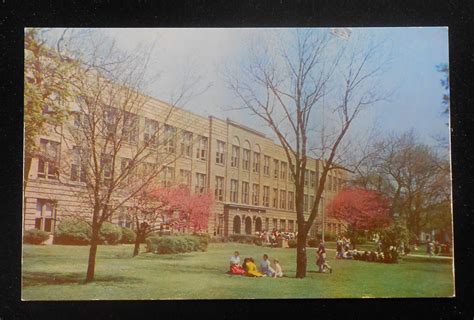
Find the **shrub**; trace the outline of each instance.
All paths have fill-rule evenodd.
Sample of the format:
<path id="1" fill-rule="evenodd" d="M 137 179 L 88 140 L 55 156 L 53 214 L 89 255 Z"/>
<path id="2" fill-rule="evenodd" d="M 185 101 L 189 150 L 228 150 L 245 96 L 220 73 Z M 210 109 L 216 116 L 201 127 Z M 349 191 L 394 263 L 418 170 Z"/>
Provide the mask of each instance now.
<path id="1" fill-rule="evenodd" d="M 308 246 L 311 247 L 315 248 L 319 246 L 319 241 L 315 238 L 311 238 L 313 239 L 308 240 Z"/>
<path id="2" fill-rule="evenodd" d="M 288 240 L 288 246 L 291 248 L 296 248 L 297 246 L 297 240 L 291 239 L 292 240 Z"/>
<path id="3" fill-rule="evenodd" d="M 217 236 L 215 237 L 211 237 L 209 240 L 210 243 L 225 243 L 229 241 L 228 237 L 221 236 Z"/>
<path id="4" fill-rule="evenodd" d="M 262 246 L 263 244 L 263 240 L 257 237 L 256 236 L 254 240 L 253 238 L 253 243 L 258 246 Z"/>
<path id="5" fill-rule="evenodd" d="M 23 237 L 24 243 L 38 245 L 49 239 L 49 233 L 46 232 L 38 229 L 32 229 L 30 230 L 26 230 Z"/>
<path id="6" fill-rule="evenodd" d="M 136 238 L 136 233 L 132 229 L 126 228 L 122 228 L 122 236 L 120 242 L 121 243 L 126 244 L 130 244 L 135 242 Z"/>
<path id="7" fill-rule="evenodd" d="M 60 222 L 57 227 L 55 232 L 54 239 L 54 244 L 75 245 L 87 245 L 90 243 L 91 233 L 91 228 L 86 222 L 74 219 L 65 219 Z"/>
<path id="8" fill-rule="evenodd" d="M 107 222 L 104 222 L 101 228 L 100 233 L 100 243 L 104 244 L 115 245 L 119 243 L 122 237 L 122 228 L 118 225 Z"/>
<path id="9" fill-rule="evenodd" d="M 196 251 L 204 251 L 207 249 L 208 241 L 207 237 L 193 235 L 191 236 L 151 236 L 146 239 L 146 252 L 154 252 L 159 254 L 163 254 L 180 253 Z"/>
<path id="10" fill-rule="evenodd" d="M 229 240 L 233 242 L 243 243 L 250 244 L 255 244 L 256 239 L 260 239 L 259 238 L 255 236 L 249 235 L 234 234 L 229 236 Z"/>
<path id="11" fill-rule="evenodd" d="M 54 239 L 54 244 L 73 245 L 86 245 L 90 244 L 91 236 L 91 227 L 84 221 L 69 218 L 61 221 L 58 225 L 55 232 Z M 115 244 L 119 243 L 122 237 L 122 228 L 114 224 L 106 222 L 101 227 L 99 243 L 106 244 Z"/>

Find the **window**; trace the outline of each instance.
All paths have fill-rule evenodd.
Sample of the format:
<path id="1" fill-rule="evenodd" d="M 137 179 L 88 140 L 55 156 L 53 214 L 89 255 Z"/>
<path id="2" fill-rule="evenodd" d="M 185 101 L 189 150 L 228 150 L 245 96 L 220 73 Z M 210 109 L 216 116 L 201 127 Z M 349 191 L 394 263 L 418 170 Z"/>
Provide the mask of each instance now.
<path id="1" fill-rule="evenodd" d="M 343 187 L 343 180 L 340 178 L 338 178 L 338 191 L 341 191 Z"/>
<path id="2" fill-rule="evenodd" d="M 158 137 L 159 125 L 157 121 L 151 119 L 145 118 L 144 139 L 145 144 L 146 144 L 151 147 L 157 147 L 158 145 Z"/>
<path id="3" fill-rule="evenodd" d="M 304 212 L 307 212 L 308 210 L 308 196 L 306 193 L 304 196 Z"/>
<path id="4" fill-rule="evenodd" d="M 180 180 L 182 184 L 187 186 L 190 187 L 191 185 L 191 171 L 189 170 L 180 169 Z"/>
<path id="5" fill-rule="evenodd" d="M 253 184 L 252 187 L 252 201 L 253 205 L 259 206 L 259 185 L 257 184 Z"/>
<path id="6" fill-rule="evenodd" d="M 263 166 L 264 175 L 270 175 L 270 157 L 268 156 L 264 156 L 264 168 Z"/>
<path id="7" fill-rule="evenodd" d="M 224 160 L 225 144 L 224 142 L 217 140 L 216 160 L 216 164 L 224 164 Z"/>
<path id="8" fill-rule="evenodd" d="M 268 186 L 264 186 L 263 189 L 263 204 L 265 207 L 269 207 L 270 199 L 270 187 Z M 268 228 L 267 229 L 268 231 Z"/>
<path id="9" fill-rule="evenodd" d="M 183 135 L 181 141 L 181 154 L 186 157 L 192 157 L 192 141 L 193 135 L 191 132 L 185 131 L 184 130 Z"/>
<path id="10" fill-rule="evenodd" d="M 278 178 L 279 174 L 279 161 L 275 159 L 274 160 L 274 178 Z"/>
<path id="11" fill-rule="evenodd" d="M 286 220 L 284 219 L 280 219 L 280 228 L 282 231 L 286 231 Z"/>
<path id="12" fill-rule="evenodd" d="M 280 208 L 282 209 L 286 209 L 286 191 L 284 190 L 280 190 Z"/>
<path id="13" fill-rule="evenodd" d="M 109 137 L 113 136 L 116 132 L 117 124 L 117 112 L 118 112 L 116 108 L 109 107 L 105 107 L 104 110 L 103 124 L 104 126 L 104 136 Z"/>
<path id="14" fill-rule="evenodd" d="M 124 115 L 122 131 L 122 137 L 123 141 L 125 141 L 129 143 L 134 144 L 138 143 L 138 116 L 128 112 L 124 112 Z"/>
<path id="15" fill-rule="evenodd" d="M 238 200 L 238 180 L 231 179 L 230 190 L 230 201 L 236 203 Z"/>
<path id="16" fill-rule="evenodd" d="M 269 226 L 270 228 L 269 222 L 269 218 L 265 218 L 265 230 L 268 231 L 269 231 Z"/>
<path id="17" fill-rule="evenodd" d="M 334 176 L 333 179 L 333 191 L 336 192 L 337 190 L 337 177 Z"/>
<path id="18" fill-rule="evenodd" d="M 253 155 L 253 172 L 258 173 L 259 173 L 260 169 L 260 153 L 254 152 Z"/>
<path id="19" fill-rule="evenodd" d="M 102 174 L 102 178 L 104 182 L 105 185 L 107 185 L 111 182 L 112 176 L 112 156 L 107 154 L 102 154 L 101 161 Z"/>
<path id="20" fill-rule="evenodd" d="M 206 174 L 196 173 L 196 178 L 195 193 L 203 193 L 205 190 L 206 178 Z"/>
<path id="21" fill-rule="evenodd" d="M 278 208 L 278 190 L 279 189 L 275 188 L 273 190 L 273 206 L 274 208 Z"/>
<path id="22" fill-rule="evenodd" d="M 315 187 L 316 183 L 316 176 L 314 171 L 310 171 L 310 185 L 313 189 Z"/>
<path id="23" fill-rule="evenodd" d="M 169 153 L 174 153 L 176 149 L 175 141 L 176 139 L 176 128 L 172 126 L 168 125 L 165 124 L 164 131 L 164 143 L 165 151 Z"/>
<path id="24" fill-rule="evenodd" d="M 249 170 L 250 158 L 250 150 L 246 149 L 243 149 L 243 169 L 245 170 Z"/>
<path id="25" fill-rule="evenodd" d="M 327 177 L 328 179 L 328 183 L 327 190 L 330 191 L 332 190 L 332 176 L 328 175 Z"/>
<path id="26" fill-rule="evenodd" d="M 71 176 L 71 180 L 73 181 L 77 181 L 86 182 L 86 169 L 87 171 L 86 163 L 85 159 L 81 159 L 81 151 L 80 147 L 74 146 L 72 150 Z"/>
<path id="27" fill-rule="evenodd" d="M 310 209 L 311 211 L 314 204 L 315 198 L 312 194 L 309 198 L 309 211 Z"/>
<path id="28" fill-rule="evenodd" d="M 272 219 L 272 224 L 274 229 L 278 230 L 278 225 L 277 221 L 279 220 L 275 219 Z"/>
<path id="29" fill-rule="evenodd" d="M 304 181 L 304 185 L 307 186 L 308 186 L 309 178 L 309 170 L 306 169 L 305 172 Z"/>
<path id="30" fill-rule="evenodd" d="M 131 228 L 132 224 L 132 220 L 129 212 L 130 210 L 130 208 L 126 207 L 120 207 L 119 213 L 118 216 L 118 225 L 122 227 L 123 228 Z"/>
<path id="31" fill-rule="evenodd" d="M 161 172 L 161 178 L 162 186 L 165 187 L 171 187 L 172 183 L 174 180 L 174 168 L 169 166 L 165 166 Z M 154 167 L 149 169 L 153 170 L 155 166 L 154 164 L 148 164 L 153 166 Z"/>
<path id="32" fill-rule="evenodd" d="M 288 210 L 294 210 L 294 193 L 290 191 L 288 193 Z"/>
<path id="33" fill-rule="evenodd" d="M 55 207 L 53 201 L 44 199 L 37 199 L 36 209 L 35 222 L 35 228 L 47 232 L 54 232 L 55 211 Z"/>
<path id="34" fill-rule="evenodd" d="M 199 136 L 198 141 L 196 156 L 196 158 L 201 160 L 206 161 L 207 157 L 207 152 L 208 138 L 203 136 Z"/>
<path id="35" fill-rule="evenodd" d="M 288 220 L 288 231 L 290 232 L 294 232 L 294 221 L 292 220 Z"/>
<path id="36" fill-rule="evenodd" d="M 249 183 L 247 182 L 242 182 L 242 203 L 247 204 L 249 204 Z"/>
<path id="37" fill-rule="evenodd" d="M 40 154 L 38 164 L 38 169 L 37 174 L 39 178 L 54 179 L 58 179 L 58 171 L 59 149 L 59 144 L 60 143 L 44 139 L 40 139 Z"/>
<path id="38" fill-rule="evenodd" d="M 233 145 L 232 148 L 231 165 L 231 167 L 238 167 L 239 165 L 239 156 L 240 148 L 237 146 Z"/>
<path id="39" fill-rule="evenodd" d="M 224 177 L 222 177 L 216 176 L 215 187 L 215 197 L 218 201 L 222 201 L 224 197 Z"/>
<path id="40" fill-rule="evenodd" d="M 293 173 L 294 171 L 296 175 L 295 169 L 295 165 L 291 165 L 291 172 L 289 174 L 290 181 L 294 182 L 294 178 Z"/>
<path id="41" fill-rule="evenodd" d="M 287 179 L 287 163 L 283 162 L 281 162 L 281 166 L 280 179 L 285 180 Z"/>

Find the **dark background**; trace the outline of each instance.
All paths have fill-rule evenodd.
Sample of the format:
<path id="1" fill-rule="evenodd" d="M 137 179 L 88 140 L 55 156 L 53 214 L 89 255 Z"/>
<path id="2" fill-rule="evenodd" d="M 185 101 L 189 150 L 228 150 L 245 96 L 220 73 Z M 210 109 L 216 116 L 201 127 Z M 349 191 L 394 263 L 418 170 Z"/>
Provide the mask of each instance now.
<path id="1" fill-rule="evenodd" d="M 0 52 L 1 83 L 0 118 L 0 135 L 2 150 L 0 177 L 0 197 L 3 209 L 0 213 L 0 319 L 48 319 L 91 318 L 103 319 L 160 317 L 166 319 L 178 319 L 184 316 L 251 319 L 263 317 L 267 320 L 275 313 L 289 319 L 316 319 L 380 317 L 386 319 L 418 318 L 423 319 L 474 319 L 474 282 L 472 261 L 474 256 L 474 218 L 472 196 L 474 188 L 472 138 L 470 132 L 473 127 L 472 79 L 474 55 L 473 40 L 474 0 L 445 0 L 441 1 L 335 0 L 307 1 L 297 0 L 255 1 L 190 1 L 153 1 L 149 0 L 125 1 L 98 0 L 92 1 L 20 1 L 0 0 L 0 38 L 2 45 Z M 21 302 L 21 287 L 22 165 L 23 126 L 22 122 L 23 94 L 23 27 L 66 27 L 76 27 L 328 27 L 449 26 L 449 52 L 450 58 L 453 197 L 455 252 L 456 298 L 424 299 L 363 299 L 192 301 L 139 301 L 37 302 Z M 433 106 L 433 110 L 443 111 L 441 104 Z"/>

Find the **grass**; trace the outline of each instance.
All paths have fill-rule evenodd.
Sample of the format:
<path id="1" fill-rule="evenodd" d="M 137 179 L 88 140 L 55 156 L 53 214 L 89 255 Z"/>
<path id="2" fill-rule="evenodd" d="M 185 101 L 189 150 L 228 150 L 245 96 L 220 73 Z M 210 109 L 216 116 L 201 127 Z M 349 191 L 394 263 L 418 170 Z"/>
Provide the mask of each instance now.
<path id="1" fill-rule="evenodd" d="M 142 253 L 136 258 L 131 257 L 133 249 L 131 245 L 100 246 L 98 251 L 95 282 L 84 284 L 85 272 L 87 268 L 88 247 L 51 245 L 47 246 L 24 245 L 23 260 L 23 277 L 22 300 L 135 300 L 158 299 L 242 299 L 311 298 L 393 297 L 436 297 L 453 295 L 452 259 L 406 257 L 398 264 L 384 264 L 345 260 L 334 260 L 330 250 L 328 261 L 334 269 L 333 274 L 319 274 L 315 262 L 315 249 L 308 249 L 308 262 L 307 277 L 303 279 L 294 278 L 296 268 L 295 259 L 295 249 L 266 248 L 251 245 L 228 243 L 210 244 L 207 252 L 199 252 L 171 255 L 159 255 L 148 253 Z M 259 262 L 263 253 L 279 259 L 287 277 L 278 279 L 264 278 L 254 278 L 227 275 L 228 261 L 234 250 L 239 250 L 242 257 L 252 256 Z"/>

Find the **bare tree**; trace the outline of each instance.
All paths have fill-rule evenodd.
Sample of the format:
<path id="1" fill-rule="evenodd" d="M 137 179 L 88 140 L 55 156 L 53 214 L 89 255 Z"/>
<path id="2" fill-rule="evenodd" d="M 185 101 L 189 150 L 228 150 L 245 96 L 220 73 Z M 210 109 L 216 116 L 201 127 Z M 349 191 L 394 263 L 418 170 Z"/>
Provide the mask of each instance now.
<path id="1" fill-rule="evenodd" d="M 327 31 L 309 30 L 297 30 L 289 36 L 279 35 L 279 39 L 273 47 L 265 47 L 261 41 L 258 50 L 256 46 L 251 47 L 250 58 L 241 72 L 228 73 L 228 82 L 230 87 L 243 104 L 242 109 L 249 110 L 269 127 L 277 138 L 286 153 L 295 187 L 296 218 L 298 227 L 297 264 L 296 278 L 306 277 L 306 242 L 308 233 L 316 217 L 329 170 L 341 169 L 342 159 L 348 150 L 344 145 L 344 140 L 350 127 L 362 110 L 385 97 L 375 82 L 387 60 L 379 60 L 379 52 L 381 48 L 377 45 L 370 45 L 363 49 L 349 45 L 339 46 Z M 305 172 L 309 156 L 315 156 L 323 160 L 323 166 L 314 202 L 312 203 L 309 217 L 305 219 L 303 205 Z M 328 113 L 336 116 L 332 122 L 322 113 L 324 107 Z"/>
<path id="2" fill-rule="evenodd" d="M 101 39 L 87 45 L 86 53 L 81 49 L 76 56 L 83 59 L 73 81 L 76 99 L 71 108 L 71 118 L 61 127 L 61 134 L 70 154 L 61 162 L 60 176 L 78 183 L 73 189 L 78 198 L 84 199 L 83 209 L 68 213 L 73 217 L 84 220 L 90 224 L 92 231 L 86 282 L 94 280 L 95 263 L 100 230 L 104 222 L 110 221 L 120 208 L 132 202 L 134 197 L 151 185 L 169 182 L 173 164 L 182 156 L 182 150 L 177 149 L 177 143 L 186 136 L 186 133 L 168 124 L 175 115 L 179 103 L 186 97 L 191 87 L 184 87 L 171 103 L 153 111 L 161 121 L 140 117 L 147 106 L 149 97 L 141 93 L 150 78 L 147 76 L 148 64 L 152 51 L 149 47 L 130 54 L 119 51 L 113 42 Z"/>

